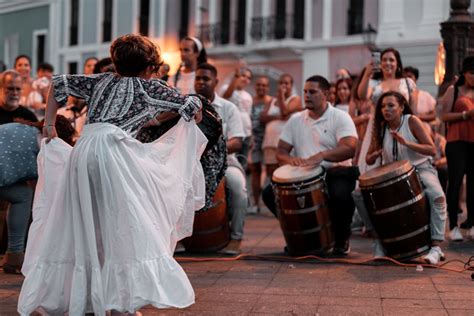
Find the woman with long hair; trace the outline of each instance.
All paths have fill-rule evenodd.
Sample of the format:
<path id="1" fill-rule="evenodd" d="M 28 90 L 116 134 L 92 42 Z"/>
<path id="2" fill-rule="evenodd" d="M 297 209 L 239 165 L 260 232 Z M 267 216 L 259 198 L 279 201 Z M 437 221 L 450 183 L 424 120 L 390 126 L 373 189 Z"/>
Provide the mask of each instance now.
<path id="1" fill-rule="evenodd" d="M 435 264 L 444 259 L 444 254 L 441 250 L 440 245 L 444 239 L 446 216 L 446 198 L 437 176 L 437 172 L 430 161 L 436 152 L 435 146 L 431 137 L 420 119 L 413 115 L 405 97 L 398 92 L 389 91 L 382 94 L 378 100 L 375 112 L 373 136 L 369 150 L 366 157 L 367 164 L 372 165 L 378 160 L 383 164 L 407 159 L 415 168 L 423 185 L 430 207 L 430 225 L 432 242 L 430 252 L 423 258 L 427 263 Z"/>
<path id="2" fill-rule="evenodd" d="M 411 79 L 403 77 L 403 67 L 400 53 L 394 48 L 388 48 L 382 51 L 380 59 L 380 67 L 377 67 L 375 61 L 372 60 L 366 67 L 366 71 L 364 72 L 357 92 L 360 99 L 364 101 L 370 100 L 372 104 L 372 113 L 374 113 L 375 106 L 382 94 L 388 91 L 394 91 L 398 92 L 404 96 L 411 108 L 414 106 L 413 93 L 416 86 Z M 368 124 L 361 147 L 360 156 L 358 164 L 361 174 L 370 169 L 365 162 L 365 158 L 372 136 L 372 118 Z"/>
<path id="3" fill-rule="evenodd" d="M 447 197 L 450 231 L 449 236 L 451 240 L 458 241 L 463 240 L 462 235 L 458 227 L 458 210 L 460 191 L 464 176 L 466 175 L 466 192 L 467 218 L 465 222 L 461 223 L 460 228 L 466 229 L 470 229 L 470 234 L 474 239 L 474 166 L 472 162 L 474 159 L 474 56 L 469 56 L 464 59 L 460 77 L 454 85 L 449 87 L 440 102 L 443 108 L 441 118 L 447 125 L 446 146 L 446 154 L 448 166 L 448 182 Z"/>

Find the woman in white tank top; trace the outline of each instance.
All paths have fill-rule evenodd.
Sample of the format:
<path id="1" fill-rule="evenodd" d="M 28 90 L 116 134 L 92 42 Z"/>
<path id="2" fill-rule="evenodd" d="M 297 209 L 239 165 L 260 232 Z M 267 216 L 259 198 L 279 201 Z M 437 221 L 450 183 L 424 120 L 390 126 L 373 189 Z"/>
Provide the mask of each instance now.
<path id="1" fill-rule="evenodd" d="M 437 172 L 431 163 L 431 158 L 435 155 L 436 151 L 433 141 L 425 129 L 421 120 L 413 115 L 407 101 L 403 95 L 397 92 L 390 91 L 381 95 L 376 105 L 374 123 L 373 138 L 366 157 L 367 165 L 373 165 L 380 156 L 383 164 L 401 160 L 408 160 L 414 165 L 422 183 L 429 202 L 431 211 L 430 224 L 432 243 L 431 251 L 423 258 L 427 263 L 436 264 L 440 260 L 444 260 L 444 254 L 439 246 L 444 239 L 447 209 L 445 196 L 437 176 Z"/>
<path id="2" fill-rule="evenodd" d="M 295 94 L 292 94 L 293 82 L 293 77 L 288 74 L 282 74 L 279 79 L 279 85 L 276 98 L 269 104 L 265 108 L 261 117 L 261 121 L 266 124 L 265 133 L 262 146 L 264 158 L 264 163 L 266 167 L 267 176 L 271 179 L 273 172 L 278 166 L 278 162 L 276 158 L 276 151 L 281 133 L 286 122 L 293 112 L 302 111 L 301 97 Z"/>

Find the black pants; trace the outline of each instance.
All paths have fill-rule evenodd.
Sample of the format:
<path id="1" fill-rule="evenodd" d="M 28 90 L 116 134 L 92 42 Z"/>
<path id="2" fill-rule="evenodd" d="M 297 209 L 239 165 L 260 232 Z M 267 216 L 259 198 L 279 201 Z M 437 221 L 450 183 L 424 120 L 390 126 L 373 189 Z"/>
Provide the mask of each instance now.
<path id="1" fill-rule="evenodd" d="M 335 235 L 335 247 L 340 247 L 344 246 L 345 241 L 349 239 L 351 234 L 351 224 L 355 206 L 351 194 L 355 187 L 356 181 L 359 175 L 358 167 L 346 167 L 348 168 L 328 169 L 326 176 L 326 183 L 328 192 L 330 216 Z M 275 197 L 271 185 L 267 185 L 262 192 L 262 198 L 265 204 L 274 215 L 277 216 L 276 212 Z"/>
<path id="2" fill-rule="evenodd" d="M 459 198 L 464 175 L 466 175 L 466 201 L 468 217 L 467 218 L 470 223 L 474 224 L 474 142 L 456 141 L 454 142 L 448 142 L 446 146 L 446 154 L 448 166 L 448 178 L 447 201 L 450 230 L 457 226 L 458 214 Z"/>

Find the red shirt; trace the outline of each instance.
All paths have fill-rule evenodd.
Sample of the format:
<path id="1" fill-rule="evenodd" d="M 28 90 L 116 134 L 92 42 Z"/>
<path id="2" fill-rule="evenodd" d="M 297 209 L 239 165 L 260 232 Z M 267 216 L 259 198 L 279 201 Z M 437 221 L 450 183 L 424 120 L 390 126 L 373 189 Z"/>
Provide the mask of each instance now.
<path id="1" fill-rule="evenodd" d="M 450 123 L 449 124 L 446 138 L 448 142 L 461 141 L 474 142 L 474 119 L 469 119 L 467 120 L 463 120 Z M 474 109 L 474 99 L 464 96 L 459 96 L 454 105 L 452 112 L 456 113 L 460 113 Z"/>

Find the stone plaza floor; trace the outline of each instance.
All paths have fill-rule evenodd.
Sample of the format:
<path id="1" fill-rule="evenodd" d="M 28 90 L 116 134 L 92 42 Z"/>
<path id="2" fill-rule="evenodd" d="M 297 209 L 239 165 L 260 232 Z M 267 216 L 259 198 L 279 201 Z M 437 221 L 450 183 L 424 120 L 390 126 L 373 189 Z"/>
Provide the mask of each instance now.
<path id="1" fill-rule="evenodd" d="M 352 252 L 344 261 L 324 262 L 312 259 L 302 260 L 286 257 L 283 251 L 285 244 L 278 222 L 267 213 L 247 217 L 243 245 L 244 256 L 239 260 L 234 260 L 230 257 L 212 255 L 208 256 L 185 254 L 178 257 L 196 292 L 196 303 L 190 307 L 182 310 L 172 309 L 159 310 L 148 306 L 140 310 L 143 315 L 342 315 L 474 315 L 474 283 L 471 279 L 472 271 L 456 272 L 448 270 L 463 270 L 465 264 L 474 253 L 474 240 L 467 238 L 462 242 L 445 242 L 442 246 L 447 256 L 447 264 L 441 269 L 425 266 L 417 269 L 416 262 L 410 266 L 399 266 L 387 261 L 371 261 L 371 240 L 355 232 L 351 240 Z M 16 315 L 16 306 L 22 281 L 22 276 L 8 275 L 0 271 L 0 315 Z M 192 261 L 194 257 L 202 261 Z"/>

